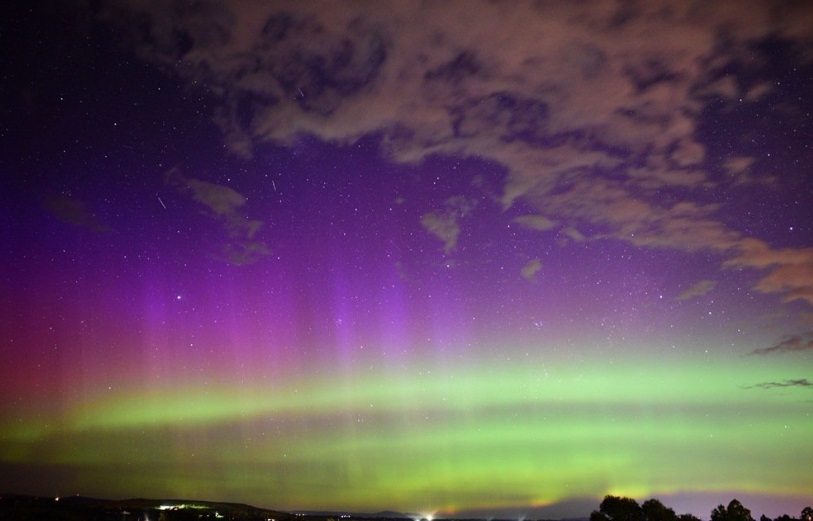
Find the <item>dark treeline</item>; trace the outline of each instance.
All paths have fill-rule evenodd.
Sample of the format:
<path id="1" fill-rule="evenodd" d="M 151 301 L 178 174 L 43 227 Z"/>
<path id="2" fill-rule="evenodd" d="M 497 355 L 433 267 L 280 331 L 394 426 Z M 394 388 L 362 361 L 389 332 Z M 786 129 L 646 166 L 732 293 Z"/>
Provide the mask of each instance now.
<path id="1" fill-rule="evenodd" d="M 607 495 L 600 504 L 599 510 L 591 512 L 590 521 L 700 521 L 697 517 L 691 514 L 676 514 L 673 509 L 667 507 L 657 499 L 648 499 L 641 504 L 630 498 Z M 740 503 L 737 499 L 733 499 L 727 507 L 721 504 L 711 511 L 710 521 L 755 521 L 750 510 Z M 761 516 L 759 521 L 813 521 L 813 509 L 809 506 L 803 508 L 798 519 L 785 514 L 774 519 L 764 515 Z"/>

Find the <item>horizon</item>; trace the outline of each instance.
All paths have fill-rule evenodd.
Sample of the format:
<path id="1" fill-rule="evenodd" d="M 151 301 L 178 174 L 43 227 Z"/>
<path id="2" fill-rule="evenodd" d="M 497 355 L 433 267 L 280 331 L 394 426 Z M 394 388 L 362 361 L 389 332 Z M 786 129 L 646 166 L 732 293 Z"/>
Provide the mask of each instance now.
<path id="1" fill-rule="evenodd" d="M 135 502 L 142 503 L 156 503 L 159 510 L 189 507 L 198 508 L 202 506 L 213 509 L 218 505 L 245 506 L 295 516 L 314 518 L 339 516 L 340 519 L 347 518 L 391 519 L 396 518 L 408 518 L 414 521 L 431 521 L 439 519 L 462 519 L 505 520 L 509 519 L 547 521 L 565 521 L 591 519 L 591 515 L 599 511 L 601 500 L 596 500 L 595 506 L 587 515 L 572 517 L 530 517 L 525 510 L 503 511 L 504 516 L 496 515 L 477 516 L 475 512 L 464 513 L 457 515 L 451 513 L 433 512 L 416 513 L 387 510 L 372 512 L 365 512 L 341 510 L 303 510 L 285 511 L 266 506 L 235 502 L 186 498 L 154 498 L 136 497 L 106 498 L 77 495 L 51 497 L 2 492 L 0 496 L 0 502 L 10 497 L 50 501 L 56 506 L 61 501 L 78 500 L 115 504 Z M 706 521 L 711 517 L 697 516 L 691 513 L 677 511 L 669 505 L 660 503 L 676 515 L 690 514 L 701 520 Z M 736 497 L 730 500 L 718 502 L 714 509 L 736 502 L 742 503 Z M 753 520 L 761 519 L 762 514 L 758 515 L 746 505 L 741 505 L 747 509 Z M 797 518 L 792 514 L 784 513 L 775 517 L 789 516 L 793 519 L 803 520 L 804 512 L 800 510 L 801 516 Z M 646 500 L 630 498 L 641 506 Z M 660 502 L 657 498 L 646 498 L 656 500 Z"/>
<path id="2" fill-rule="evenodd" d="M 811 503 L 813 435 L 813 4 L 761 0 L 697 1 L 398 2 L 69 0 L 8 7 L 0 27 L 5 50 L 0 138 L 4 252 L 0 255 L 0 488 L 45 496 L 208 497 L 284 510 L 471 512 L 557 518 L 582 517 L 606 495 L 660 499 L 677 512 L 708 519 L 712 508 L 735 497 L 759 515 L 795 515 Z"/>

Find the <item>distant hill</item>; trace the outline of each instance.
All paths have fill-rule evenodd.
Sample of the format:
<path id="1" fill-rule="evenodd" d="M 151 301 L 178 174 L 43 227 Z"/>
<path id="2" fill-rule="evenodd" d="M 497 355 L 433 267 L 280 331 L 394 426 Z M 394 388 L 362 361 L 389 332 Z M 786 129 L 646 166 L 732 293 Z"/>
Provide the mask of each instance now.
<path id="1" fill-rule="evenodd" d="M 420 514 L 386 511 L 371 513 L 355 513 L 331 511 L 307 511 L 285 512 L 254 507 L 247 504 L 179 499 L 153 499 L 137 498 L 114 500 L 72 496 L 58 498 L 11 494 L 0 494 L 0 521 L 344 521 L 365 520 L 390 521 L 419 520 L 423 518 Z M 475 521 L 484 519 L 475 517 L 460 517 L 454 521 Z M 568 521 L 590 521 L 585 519 Z"/>
<path id="2" fill-rule="evenodd" d="M 60 498 L 31 496 L 16 494 L 1 494 L 0 499 L 0 519 L 4 521 L 204 521 L 212 520 L 267 521 L 292 521 L 298 516 L 288 513 L 259 508 L 244 504 L 175 499 L 147 499 L 139 498 L 119 500 L 113 500 L 71 496 Z"/>

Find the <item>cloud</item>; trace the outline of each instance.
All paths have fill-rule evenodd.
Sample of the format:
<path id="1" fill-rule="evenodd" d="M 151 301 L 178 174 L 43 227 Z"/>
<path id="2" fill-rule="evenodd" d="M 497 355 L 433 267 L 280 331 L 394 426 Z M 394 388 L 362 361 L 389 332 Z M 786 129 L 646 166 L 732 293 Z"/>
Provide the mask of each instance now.
<path id="1" fill-rule="evenodd" d="M 782 293 L 786 302 L 801 300 L 813 305 L 813 248 L 791 248 L 775 249 L 762 240 L 750 238 L 744 238 L 737 242 L 736 248 L 737 254 L 733 257 L 725 261 L 723 265 L 730 268 L 754 268 L 769 271 L 759 280 L 754 289 L 763 293 Z"/>
<path id="2" fill-rule="evenodd" d="M 702 296 L 709 292 L 716 286 L 716 282 L 711 280 L 701 280 L 689 288 L 683 291 L 677 298 L 677 300 L 682 301 L 689 300 L 696 297 Z"/>
<path id="3" fill-rule="evenodd" d="M 813 388 L 813 382 L 808 381 L 805 377 L 801 379 L 791 379 L 780 382 L 764 382 L 745 387 L 748 389 L 755 388 L 765 389 L 794 387 L 805 388 Z"/>
<path id="4" fill-rule="evenodd" d="M 556 222 L 542 215 L 525 215 L 514 218 L 513 221 L 518 223 L 527 228 L 540 231 L 545 231 L 550 230 L 556 227 Z"/>
<path id="5" fill-rule="evenodd" d="M 427 213 L 422 217 L 421 222 L 425 229 L 444 242 L 444 253 L 449 254 L 456 248 L 457 238 L 460 232 L 460 227 L 456 220 L 456 216 L 447 214 L 440 215 L 433 213 Z"/>
<path id="6" fill-rule="evenodd" d="M 535 280 L 537 274 L 542 268 L 542 264 L 540 260 L 536 258 L 534 258 L 524 265 L 521 270 L 521 274 L 525 279 L 530 280 Z"/>
<path id="7" fill-rule="evenodd" d="M 732 10 L 729 4 L 701 1 L 636 3 L 603 1 L 489 2 L 348 2 L 333 10 L 312 2 L 200 2 L 122 0 L 106 3 L 99 18 L 111 24 L 139 57 L 163 68 L 221 100 L 213 116 L 231 152 L 249 158 L 262 143 L 291 143 L 302 133 L 345 145 L 371 133 L 381 136 L 382 151 L 396 162 L 416 162 L 434 154 L 482 158 L 505 166 L 508 175 L 499 200 L 506 210 L 518 202 L 531 203 L 540 218 L 518 222 L 540 230 L 551 224 L 543 216 L 555 216 L 557 225 L 574 237 L 576 230 L 598 230 L 585 239 L 617 238 L 645 248 L 666 248 L 688 252 L 706 251 L 733 258 L 727 265 L 770 269 L 755 289 L 813 303 L 810 263 L 789 260 L 806 250 L 767 250 L 783 258 L 760 268 L 743 233 L 722 223 L 720 206 L 697 202 L 715 200 L 708 195 L 732 179 L 721 181 L 708 172 L 709 154 L 698 136 L 698 123 L 709 103 L 755 103 L 770 92 L 766 83 L 742 86 L 732 70 L 746 70 L 754 56 L 754 43 L 769 36 L 808 47 L 813 33 L 813 4 L 745 0 Z M 452 251 L 461 232 L 459 217 L 447 212 L 430 212 L 420 222 Z M 715 158 L 729 174 L 747 181 L 749 158 Z"/>
<path id="8" fill-rule="evenodd" d="M 64 222 L 78 226 L 85 227 L 97 232 L 104 232 L 111 231 L 110 227 L 98 218 L 87 209 L 83 201 L 75 197 L 68 195 L 61 194 L 46 197 L 43 204 L 46 209 L 59 219 Z"/>
<path id="9" fill-rule="evenodd" d="M 517 141 L 527 156 L 507 163 L 517 177 L 548 177 L 565 158 L 569 166 L 579 167 L 576 150 L 591 156 L 587 164 L 620 163 L 632 152 L 657 172 L 696 165 L 704 158 L 704 147 L 694 139 L 695 117 L 703 104 L 693 96 L 697 89 L 717 81 L 714 67 L 745 52 L 744 43 L 771 34 L 798 36 L 806 29 L 793 8 L 781 11 L 764 2 L 752 2 L 738 10 L 697 2 L 640 4 L 636 7 L 610 2 L 516 2 L 510 9 L 487 2 L 430 2 L 393 6 L 371 2 L 345 3 L 342 9 L 323 10 L 318 4 L 295 2 L 212 2 L 192 4 L 134 0 L 113 2 L 101 17 L 120 26 L 141 58 L 172 68 L 183 78 L 205 84 L 226 103 L 217 118 L 238 153 L 244 153 L 263 140 L 287 141 L 302 131 L 344 142 L 377 130 L 385 133 L 397 158 L 417 158 L 436 151 L 477 154 L 481 145 L 487 157 L 507 141 Z M 718 31 L 727 26 L 730 49 L 720 49 Z M 528 152 L 547 160 L 527 169 Z"/>
<path id="10" fill-rule="evenodd" d="M 448 199 L 445 204 L 444 210 L 437 212 L 430 212 L 423 215 L 421 219 L 421 223 L 425 229 L 444 242 L 444 253 L 448 255 L 456 249 L 458 237 L 461 231 L 459 219 L 466 216 L 472 210 L 475 205 L 474 201 L 469 201 L 459 196 Z"/>
<path id="11" fill-rule="evenodd" d="M 577 229 L 572 227 L 568 227 L 563 230 L 563 234 L 571 240 L 575 242 L 582 242 L 586 240 L 586 237 Z"/>
<path id="12" fill-rule="evenodd" d="M 747 101 L 754 101 L 758 100 L 762 98 L 774 90 L 774 86 L 768 82 L 762 82 L 757 84 L 747 91 L 744 96 Z"/>
<path id="13" fill-rule="evenodd" d="M 689 201 L 680 201 L 669 206 L 652 202 L 640 195 L 634 194 L 622 183 L 616 180 L 581 176 L 553 197 L 547 194 L 529 194 L 525 198 L 546 213 L 588 224 L 601 231 L 589 238 L 611 238 L 629 242 L 638 246 L 653 248 L 666 248 L 689 252 L 709 250 L 721 253 L 730 251 L 738 245 L 740 234 L 726 227 L 713 217 L 719 206 L 709 204 L 699 204 Z"/>
<path id="14" fill-rule="evenodd" d="M 244 213 L 243 208 L 247 199 L 240 193 L 229 187 L 189 177 L 183 174 L 177 166 L 165 173 L 166 182 L 174 186 L 205 207 L 209 213 L 221 222 L 230 240 L 222 248 L 221 257 L 231 264 L 240 265 L 249 264 L 270 253 L 270 249 L 261 241 L 254 237 L 263 225 L 262 221 L 250 219 Z"/>
<path id="15" fill-rule="evenodd" d="M 778 342 L 768 347 L 756 349 L 750 353 L 754 355 L 763 355 L 778 354 L 794 352 L 804 352 L 806 351 L 813 352 L 813 330 L 806 333 L 798 335 L 790 335 L 782 337 Z"/>
<path id="16" fill-rule="evenodd" d="M 235 215 L 240 206 L 244 205 L 247 199 L 231 188 L 191 178 L 185 178 L 186 185 L 192 192 L 194 199 L 208 207 L 215 214 L 228 218 Z"/>
<path id="17" fill-rule="evenodd" d="M 722 166 L 727 175 L 732 179 L 735 185 L 741 185 L 756 182 L 756 180 L 751 175 L 751 168 L 755 162 L 756 158 L 744 156 L 732 156 L 723 161 Z"/>

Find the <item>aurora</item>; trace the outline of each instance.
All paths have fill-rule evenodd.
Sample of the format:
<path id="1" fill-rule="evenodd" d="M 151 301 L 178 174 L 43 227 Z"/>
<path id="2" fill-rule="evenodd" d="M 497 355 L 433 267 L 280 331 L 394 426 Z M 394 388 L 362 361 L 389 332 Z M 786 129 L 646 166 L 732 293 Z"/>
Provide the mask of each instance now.
<path id="1" fill-rule="evenodd" d="M 282 511 L 403 512 L 426 517 L 586 518 L 606 495 L 653 498 L 707 520 L 712 508 L 737 497 L 757 515 L 794 515 L 810 504 L 813 368 L 813 192 L 810 188 L 813 12 L 808 6 L 744 0 L 717 5 L 671 1 L 642 5 L 606 0 L 587 2 L 153 2 L 118 0 L 103 5 L 20 6 L 1 24 L 9 55 L 3 95 L 3 239 L 0 327 L 0 491 L 51 497 L 166 498 L 244 503 Z"/>

